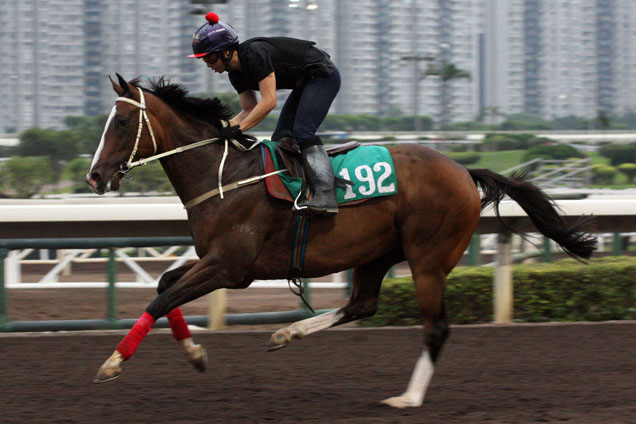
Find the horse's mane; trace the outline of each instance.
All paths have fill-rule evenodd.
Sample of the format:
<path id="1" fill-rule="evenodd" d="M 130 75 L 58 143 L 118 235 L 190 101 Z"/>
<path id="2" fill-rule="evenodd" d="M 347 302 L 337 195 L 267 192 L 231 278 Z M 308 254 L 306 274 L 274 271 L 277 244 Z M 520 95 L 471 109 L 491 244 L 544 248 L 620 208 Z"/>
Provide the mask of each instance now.
<path id="1" fill-rule="evenodd" d="M 152 79 L 148 81 L 149 87 L 142 87 L 140 83 L 140 77 L 130 81 L 131 85 L 138 87 L 156 96 L 178 111 L 197 118 L 205 122 L 212 122 L 217 128 L 221 128 L 221 120 L 229 120 L 233 115 L 232 110 L 221 102 L 218 98 L 201 98 L 189 96 L 188 92 L 182 85 L 170 83 L 171 82 L 163 76 L 157 79 Z"/>

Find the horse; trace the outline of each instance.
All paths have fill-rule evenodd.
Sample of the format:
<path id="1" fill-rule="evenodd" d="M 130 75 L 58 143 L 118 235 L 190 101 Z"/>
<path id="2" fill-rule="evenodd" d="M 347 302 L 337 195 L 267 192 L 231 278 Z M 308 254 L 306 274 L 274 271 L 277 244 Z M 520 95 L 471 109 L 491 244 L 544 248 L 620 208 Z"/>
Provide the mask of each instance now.
<path id="1" fill-rule="evenodd" d="M 193 341 L 179 306 L 220 288 L 245 289 L 256 279 L 280 279 L 289 277 L 292 231 L 295 215 L 289 203 L 269 196 L 265 188 L 261 152 L 244 148 L 252 139 L 244 134 L 229 145 L 217 136 L 232 112 L 217 99 L 192 98 L 184 88 L 163 78 L 140 85 L 139 79 L 127 81 L 117 73 L 117 82 L 110 79 L 117 97 L 85 180 L 97 194 L 117 189 L 130 168 L 157 157 L 181 201 L 187 205 L 187 219 L 199 260 L 163 274 L 158 284 L 157 295 L 97 373 L 95 382 L 109 381 L 121 375 L 123 362 L 130 358 L 158 318 L 167 315 L 174 338 L 182 343 L 189 360 L 201 372 L 208 366 L 205 349 Z M 581 260 L 591 257 L 596 241 L 593 233 L 594 217 L 585 215 L 570 225 L 559 214 L 551 198 L 521 175 L 505 177 L 487 169 L 468 169 L 435 151 L 419 145 L 399 145 L 388 148 L 395 166 L 398 189 L 397 194 L 372 198 L 356 205 L 342 207 L 337 215 L 310 218 L 302 277 L 311 278 L 353 269 L 351 295 L 344 307 L 293 323 L 273 333 L 267 345 L 267 351 L 277 350 L 313 333 L 373 315 L 377 309 L 381 285 L 385 274 L 397 263 L 407 261 L 412 273 L 425 344 L 403 394 L 383 400 L 384 404 L 398 408 L 421 406 L 442 347 L 449 334 L 444 301 L 445 280 L 464 253 L 477 227 L 482 209 L 490 205 L 496 208 L 506 195 L 518 203 L 530 217 L 538 231 L 553 240 L 572 256 Z M 240 187 L 235 190 L 224 190 L 221 180 Z M 255 184 L 236 184 L 242 181 L 251 181 Z"/>

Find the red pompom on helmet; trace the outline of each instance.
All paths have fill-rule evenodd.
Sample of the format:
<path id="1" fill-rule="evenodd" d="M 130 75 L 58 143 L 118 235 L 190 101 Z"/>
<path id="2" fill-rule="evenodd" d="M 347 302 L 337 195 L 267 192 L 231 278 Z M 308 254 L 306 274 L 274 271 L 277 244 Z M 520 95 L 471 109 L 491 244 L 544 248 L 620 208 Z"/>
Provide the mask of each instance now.
<path id="1" fill-rule="evenodd" d="M 213 24 L 219 22 L 219 17 L 216 13 L 212 12 L 210 12 L 206 14 L 205 17 L 207 21 Z"/>
<path id="2" fill-rule="evenodd" d="M 212 52 L 221 51 L 233 47 L 238 44 L 239 40 L 238 36 L 231 26 L 219 20 L 219 16 L 215 12 L 210 12 L 205 15 L 207 22 L 196 31 L 193 37 L 192 44 L 193 54 L 188 57 L 202 58 Z"/>

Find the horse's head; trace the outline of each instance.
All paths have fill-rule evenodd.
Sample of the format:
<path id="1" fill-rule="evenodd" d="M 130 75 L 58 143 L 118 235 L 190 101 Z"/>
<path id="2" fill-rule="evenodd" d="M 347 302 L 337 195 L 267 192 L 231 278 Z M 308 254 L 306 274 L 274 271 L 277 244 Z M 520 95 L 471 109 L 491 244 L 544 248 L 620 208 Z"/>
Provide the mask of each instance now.
<path id="1" fill-rule="evenodd" d="M 107 121 L 98 147 L 93 159 L 90 170 L 86 176 L 86 181 L 92 188 L 95 193 L 102 194 L 107 191 L 116 191 L 119 187 L 120 180 L 128 171 L 133 160 L 150 156 L 157 150 L 157 141 L 152 129 L 158 130 L 158 121 L 151 116 L 149 101 L 155 107 L 159 107 L 159 102 L 152 102 L 153 97 L 136 86 L 135 82 L 128 83 L 117 73 L 118 83 L 110 79 L 114 90 L 118 95 Z"/>

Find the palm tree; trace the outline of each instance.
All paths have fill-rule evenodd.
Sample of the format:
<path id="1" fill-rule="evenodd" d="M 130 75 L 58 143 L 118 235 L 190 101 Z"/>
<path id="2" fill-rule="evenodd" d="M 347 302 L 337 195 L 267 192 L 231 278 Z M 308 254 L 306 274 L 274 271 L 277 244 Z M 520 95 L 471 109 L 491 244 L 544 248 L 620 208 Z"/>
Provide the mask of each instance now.
<path id="1" fill-rule="evenodd" d="M 477 118 L 478 121 L 482 123 L 495 124 L 498 117 L 503 118 L 503 120 L 508 119 L 508 115 L 500 111 L 500 107 L 493 106 L 491 107 L 483 107 L 480 113 Z M 491 122 L 486 122 L 488 117 L 491 117 Z"/>
<path id="2" fill-rule="evenodd" d="M 449 102 L 450 92 L 450 82 L 455 79 L 466 78 L 470 80 L 471 76 L 470 72 L 463 70 L 448 62 L 444 62 L 440 63 L 431 63 L 422 75 L 422 79 L 431 76 L 435 76 L 441 78 L 441 102 L 442 109 L 440 125 L 443 129 L 449 122 L 450 106 Z"/>

